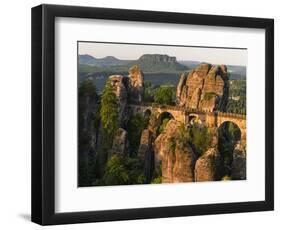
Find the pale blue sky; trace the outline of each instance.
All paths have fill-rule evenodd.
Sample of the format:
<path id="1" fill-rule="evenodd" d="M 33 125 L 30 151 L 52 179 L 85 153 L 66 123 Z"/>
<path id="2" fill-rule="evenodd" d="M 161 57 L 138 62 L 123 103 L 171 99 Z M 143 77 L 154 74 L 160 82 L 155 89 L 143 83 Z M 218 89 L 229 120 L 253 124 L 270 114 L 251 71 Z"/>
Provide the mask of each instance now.
<path id="1" fill-rule="evenodd" d="M 94 57 L 98 58 L 102 58 L 106 56 L 114 56 L 117 58 L 125 60 L 133 60 L 137 59 L 144 54 L 166 54 L 170 56 L 175 56 L 179 60 L 189 60 L 194 61 L 207 62 L 213 64 L 240 65 L 247 66 L 247 50 L 243 49 L 236 49 L 214 48 L 192 47 L 159 46 L 147 45 L 118 44 L 104 43 L 83 42 L 79 42 L 79 54 L 88 54 Z"/>

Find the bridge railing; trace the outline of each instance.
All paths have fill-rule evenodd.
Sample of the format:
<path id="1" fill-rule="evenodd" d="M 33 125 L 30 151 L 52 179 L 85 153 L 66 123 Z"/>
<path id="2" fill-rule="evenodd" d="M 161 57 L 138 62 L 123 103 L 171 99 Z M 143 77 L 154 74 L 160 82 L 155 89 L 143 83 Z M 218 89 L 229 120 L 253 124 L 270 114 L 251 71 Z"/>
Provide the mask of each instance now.
<path id="1" fill-rule="evenodd" d="M 217 115 L 223 117 L 230 117 L 242 119 L 246 119 L 246 115 L 244 114 L 229 113 L 221 112 L 217 112 Z"/>
<path id="2" fill-rule="evenodd" d="M 231 117 L 235 118 L 246 119 L 246 115 L 244 114 L 229 113 L 225 112 L 216 111 L 210 112 L 198 109 L 192 108 L 187 108 L 182 106 L 174 105 L 161 105 L 156 103 L 140 102 L 132 103 L 130 103 L 129 106 L 139 106 L 156 108 L 169 110 L 180 111 L 188 113 L 206 114 L 211 115 L 216 115 L 226 117 Z"/>

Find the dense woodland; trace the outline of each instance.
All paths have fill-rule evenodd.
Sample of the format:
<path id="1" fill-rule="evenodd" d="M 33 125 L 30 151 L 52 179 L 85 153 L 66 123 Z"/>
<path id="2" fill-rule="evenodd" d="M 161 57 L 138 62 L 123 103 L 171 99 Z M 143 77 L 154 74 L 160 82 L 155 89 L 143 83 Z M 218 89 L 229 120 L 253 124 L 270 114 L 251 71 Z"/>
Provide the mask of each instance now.
<path id="1" fill-rule="evenodd" d="M 229 93 L 229 97 L 227 106 L 226 111 L 231 113 L 246 114 L 246 80 L 231 80 L 230 82 Z"/>

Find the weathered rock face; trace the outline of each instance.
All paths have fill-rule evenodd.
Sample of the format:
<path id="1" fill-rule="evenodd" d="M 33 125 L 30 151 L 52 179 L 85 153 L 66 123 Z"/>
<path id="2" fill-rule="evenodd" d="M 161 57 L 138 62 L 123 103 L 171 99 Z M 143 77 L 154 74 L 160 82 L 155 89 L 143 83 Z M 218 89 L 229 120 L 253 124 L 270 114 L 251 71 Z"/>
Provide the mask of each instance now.
<path id="1" fill-rule="evenodd" d="M 116 132 L 114 137 L 112 147 L 110 151 L 112 155 L 113 154 L 126 155 L 128 147 L 128 142 L 127 131 L 121 128 L 119 128 Z"/>
<path id="2" fill-rule="evenodd" d="M 144 129 L 146 130 L 143 130 L 141 136 L 140 143 L 138 151 L 138 157 L 143 161 L 145 161 L 146 157 L 147 154 L 151 152 L 152 148 L 152 137 L 151 133 L 148 129 Z"/>
<path id="3" fill-rule="evenodd" d="M 170 120 L 167 124 L 165 130 L 158 136 L 154 142 L 154 151 L 155 155 L 154 160 L 156 169 L 165 155 L 169 155 L 170 150 L 168 145 L 168 141 L 170 141 L 170 139 L 176 132 L 179 125 L 179 122 L 178 122 L 174 120 Z"/>
<path id="4" fill-rule="evenodd" d="M 185 103 L 187 99 L 187 88 L 186 83 L 187 77 L 186 73 L 182 73 L 180 77 L 179 84 L 178 82 L 176 96 L 177 100 L 177 104 L 181 106 L 185 105 Z"/>
<path id="5" fill-rule="evenodd" d="M 119 125 L 122 126 L 124 122 L 124 121 L 127 117 L 127 108 L 128 94 L 126 84 L 127 86 L 127 78 L 121 75 L 113 75 L 109 77 L 109 79 L 115 91 L 116 97 L 117 97 L 118 109 L 119 109 L 118 120 Z"/>
<path id="6" fill-rule="evenodd" d="M 206 98 L 201 100 L 199 106 L 198 105 L 199 110 L 202 110 L 208 112 L 212 112 L 216 110 L 217 110 L 219 102 L 219 97 L 216 95 L 214 94 L 209 97 L 211 98 Z"/>
<path id="7" fill-rule="evenodd" d="M 178 129 L 181 124 L 180 122 L 174 120 L 170 120 L 167 125 L 163 133 L 160 134 L 155 141 L 155 150 L 154 148 L 155 155 L 154 159 L 155 163 L 155 167 L 159 166 L 161 161 L 162 167 L 162 183 L 185 182 L 194 181 L 194 173 L 195 155 L 190 146 L 187 142 L 183 144 L 177 137 L 179 134 L 179 129 Z"/>
<path id="8" fill-rule="evenodd" d="M 189 73 L 187 79 L 186 84 L 188 88 L 188 99 L 190 99 L 197 88 L 203 89 L 204 83 L 205 78 L 211 67 L 211 65 L 209 64 L 203 64 L 201 65 L 200 65 Z"/>
<path id="9" fill-rule="evenodd" d="M 203 111 L 207 112 L 212 112 L 216 110 L 224 111 L 225 109 L 228 98 L 228 89 L 229 87 L 227 74 L 227 70 L 226 66 L 222 65 L 218 66 L 207 64 L 202 64 L 187 74 L 182 74 L 177 88 L 177 102 L 179 106 L 184 106 L 188 108 L 204 110 Z"/>
<path id="10" fill-rule="evenodd" d="M 175 163 L 173 169 L 173 182 L 193 182 L 194 180 L 194 172 L 195 158 L 195 154 L 194 154 L 192 149 L 191 149 L 190 145 L 187 144 L 184 148 L 182 147 L 177 143 L 175 151 Z"/>
<path id="11" fill-rule="evenodd" d="M 81 147 L 79 144 L 79 154 L 82 156 L 87 156 L 94 155 L 96 152 L 98 141 L 98 127 L 92 124 L 94 118 L 96 114 L 98 104 L 95 95 L 85 94 L 87 95 L 80 95 L 79 98 L 79 110 L 80 114 L 79 119 L 79 143 L 87 143 L 87 145 L 83 144 Z"/>
<path id="12" fill-rule="evenodd" d="M 129 87 L 128 85 L 130 100 L 133 102 L 140 102 L 143 100 L 144 92 L 144 76 L 139 66 L 135 65 L 129 69 Z"/>
<path id="13" fill-rule="evenodd" d="M 126 122 L 128 118 L 127 103 L 128 105 L 129 100 L 133 102 L 141 102 L 143 98 L 144 90 L 144 81 L 143 74 L 139 67 L 138 66 L 134 66 L 129 69 L 129 77 L 125 77 L 121 75 L 111 75 L 108 79 L 112 85 L 114 89 L 117 99 L 119 112 L 118 119 L 119 126 L 123 127 Z"/>
<path id="14" fill-rule="evenodd" d="M 221 158 L 219 153 L 216 148 L 210 148 L 196 161 L 195 168 L 195 181 L 211 181 L 220 180 L 220 176 L 219 174 L 220 170 Z"/>
<path id="15" fill-rule="evenodd" d="M 200 88 L 196 88 L 193 93 L 190 99 L 187 103 L 188 103 L 187 106 L 189 108 L 196 109 L 198 108 L 201 97 L 202 91 Z"/>
<path id="16" fill-rule="evenodd" d="M 237 143 L 234 149 L 233 153 L 233 157 L 231 174 L 231 178 L 235 180 L 245 180 L 246 178 L 246 153 L 245 149 L 242 145 L 241 143 Z"/>
<path id="17" fill-rule="evenodd" d="M 152 138 L 152 133 L 147 129 L 146 129 L 142 131 L 142 133 L 140 143 L 138 151 L 138 158 L 140 159 L 144 166 L 144 173 L 146 180 L 147 184 L 151 178 L 152 165 L 153 159 Z"/>

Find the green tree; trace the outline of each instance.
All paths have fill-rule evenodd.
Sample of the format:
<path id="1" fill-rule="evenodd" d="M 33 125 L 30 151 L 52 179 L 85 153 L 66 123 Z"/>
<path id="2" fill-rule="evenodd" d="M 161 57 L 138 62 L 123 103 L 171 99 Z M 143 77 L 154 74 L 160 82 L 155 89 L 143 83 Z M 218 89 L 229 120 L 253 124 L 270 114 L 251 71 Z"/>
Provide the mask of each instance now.
<path id="1" fill-rule="evenodd" d="M 164 131 L 166 127 L 168 122 L 169 122 L 170 118 L 164 118 L 159 128 L 159 134 L 163 132 Z"/>
<path id="2" fill-rule="evenodd" d="M 96 88 L 93 83 L 90 79 L 87 79 L 85 80 L 80 84 L 79 89 L 79 96 L 92 96 L 96 97 L 97 96 L 96 89 Z"/>
<path id="3" fill-rule="evenodd" d="M 174 102 L 174 91 L 173 87 L 167 86 L 160 86 L 156 91 L 154 96 L 154 100 L 156 103 L 168 105 L 172 105 Z"/>
<path id="4" fill-rule="evenodd" d="M 151 183 L 154 184 L 161 184 L 162 182 L 162 165 L 160 162 L 160 165 L 159 165 L 154 169 L 152 178 Z"/>
<path id="5" fill-rule="evenodd" d="M 106 165 L 105 173 L 103 179 L 103 183 L 106 185 L 121 185 L 128 184 L 129 180 L 129 176 L 124 164 L 123 159 L 119 156 L 115 154 L 109 159 Z"/>
<path id="6" fill-rule="evenodd" d="M 246 81 L 244 80 L 231 80 L 230 82 L 229 93 L 229 97 L 227 105 L 226 112 L 244 114 L 246 114 Z"/>
<path id="7" fill-rule="evenodd" d="M 145 81 L 144 86 L 144 101 L 147 102 L 153 102 L 154 94 L 152 83 L 149 81 Z"/>
<path id="8" fill-rule="evenodd" d="M 105 132 L 108 136 L 112 137 L 117 129 L 118 125 L 117 123 L 118 117 L 118 107 L 116 95 L 115 95 L 113 87 L 110 82 L 111 81 L 108 81 L 105 87 L 101 97 L 101 105 L 100 114 L 102 126 Z"/>
<path id="9" fill-rule="evenodd" d="M 101 96 L 100 111 L 100 120 L 102 125 L 102 129 L 100 131 L 101 135 L 101 142 L 98 147 L 96 158 L 96 162 L 95 166 L 97 169 L 98 178 L 102 178 L 104 175 L 106 164 L 108 160 L 108 152 L 112 145 L 113 138 L 116 131 L 118 127 L 118 106 L 117 99 L 115 94 L 114 89 L 109 80 L 107 82 Z"/>
<path id="10" fill-rule="evenodd" d="M 192 145 L 193 149 L 197 154 L 199 156 L 205 153 L 208 148 L 210 147 L 212 139 L 212 137 L 208 130 L 208 128 L 204 126 L 199 126 L 195 125 L 191 127 L 189 133 L 190 144 Z"/>
<path id="11" fill-rule="evenodd" d="M 137 184 L 141 184 L 145 183 L 145 177 L 143 173 L 143 167 L 139 159 L 137 158 L 128 157 L 120 156 L 116 154 L 114 154 L 107 162 L 105 170 L 105 173 L 102 180 L 102 185 L 116 185 Z"/>
<path id="12" fill-rule="evenodd" d="M 130 118 L 127 125 L 128 137 L 130 146 L 130 150 L 133 155 L 135 155 L 138 149 L 140 141 L 142 131 L 146 128 L 147 128 L 149 120 L 149 117 L 143 117 L 140 115 L 135 115 Z"/>
<path id="13" fill-rule="evenodd" d="M 182 122 L 178 128 L 178 134 L 177 138 L 178 140 L 178 144 L 180 148 L 184 148 L 187 144 L 188 142 L 189 144 L 190 136 L 189 132 L 186 126 L 185 126 Z"/>
<path id="14" fill-rule="evenodd" d="M 161 184 L 162 182 L 162 176 L 158 176 L 158 177 L 153 178 L 151 182 L 151 184 Z"/>

